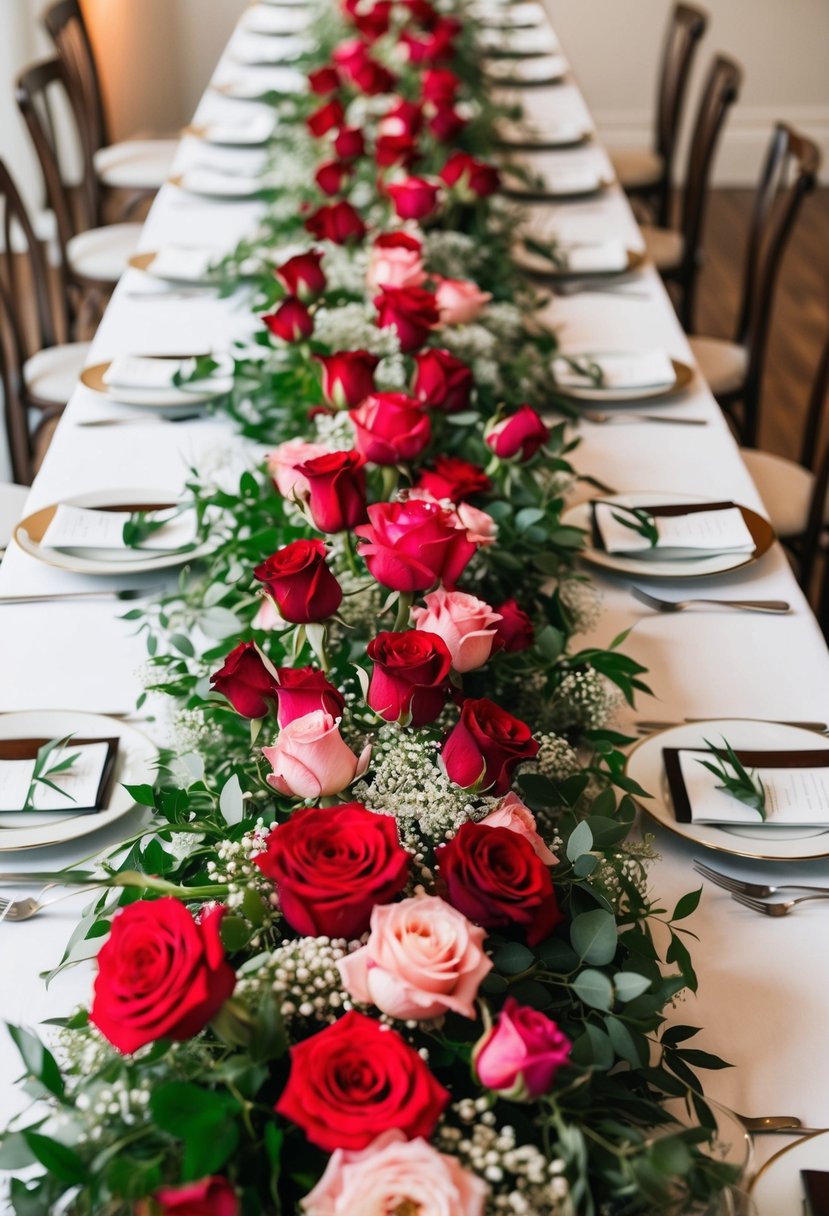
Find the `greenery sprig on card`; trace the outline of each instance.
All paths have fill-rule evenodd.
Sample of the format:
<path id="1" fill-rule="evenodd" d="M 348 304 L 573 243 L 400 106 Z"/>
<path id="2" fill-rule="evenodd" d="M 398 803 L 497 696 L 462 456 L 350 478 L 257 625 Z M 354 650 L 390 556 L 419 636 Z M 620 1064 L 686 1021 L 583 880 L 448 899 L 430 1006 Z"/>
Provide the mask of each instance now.
<path id="1" fill-rule="evenodd" d="M 758 812 L 762 820 L 766 820 L 766 798 L 764 786 L 755 772 L 749 773 L 739 759 L 732 746 L 723 738 L 722 747 L 718 748 L 707 740 L 705 742 L 716 761 L 699 760 L 698 762 L 720 779 L 720 783 L 717 787 Z"/>
<path id="2" fill-rule="evenodd" d="M 75 797 L 55 783 L 54 777 L 67 772 L 75 765 L 80 753 L 66 755 L 65 750 L 73 735 L 71 734 L 64 737 L 53 739 L 42 745 L 38 750 L 27 794 L 22 810 L 34 810 L 34 800 L 38 787 L 45 786 L 71 801 L 75 801 Z"/>
<path id="3" fill-rule="evenodd" d="M 641 535 L 651 548 L 655 548 L 658 543 L 659 537 L 658 528 L 653 516 L 646 510 L 641 508 L 622 506 L 615 503 L 603 503 L 612 508 L 612 518 L 623 526 Z"/>

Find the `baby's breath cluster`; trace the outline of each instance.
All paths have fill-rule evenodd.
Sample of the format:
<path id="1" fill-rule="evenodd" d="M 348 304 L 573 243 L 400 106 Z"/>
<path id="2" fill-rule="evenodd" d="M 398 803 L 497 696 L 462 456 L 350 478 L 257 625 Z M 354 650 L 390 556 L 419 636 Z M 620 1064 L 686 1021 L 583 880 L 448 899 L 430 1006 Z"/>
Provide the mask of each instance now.
<path id="1" fill-rule="evenodd" d="M 314 336 L 317 341 L 333 350 L 352 350 L 363 349 L 382 357 L 398 354 L 400 350 L 399 338 L 391 328 L 379 328 L 376 324 L 376 311 L 371 303 L 352 302 L 335 308 L 321 307 L 316 311 L 314 319 Z"/>
<path id="2" fill-rule="evenodd" d="M 224 903 L 230 908 L 239 907 L 250 890 L 260 895 L 263 908 L 267 917 L 272 920 L 277 914 L 271 898 L 272 885 L 253 860 L 267 848 L 268 829 L 260 818 L 253 829 L 238 840 L 223 840 L 216 846 L 216 860 L 208 860 L 206 867 L 210 882 L 228 884 L 228 894 Z"/>
<path id="3" fill-rule="evenodd" d="M 580 728 L 584 730 L 598 729 L 607 725 L 618 711 L 621 701 L 621 693 L 593 668 L 587 667 L 566 674 L 557 688 L 551 706 L 552 724 L 562 729 Z"/>
<path id="4" fill-rule="evenodd" d="M 237 997 L 253 1008 L 258 1004 L 257 998 L 265 988 L 270 988 L 276 996 L 286 1023 L 300 1021 L 319 1025 L 332 1024 L 350 1007 L 350 1000 L 343 988 L 336 962 L 349 952 L 349 943 L 342 939 L 333 939 L 324 936 L 285 940 L 269 955 L 259 957 L 241 971 L 235 993 Z M 361 943 L 351 943 L 353 948 Z"/>
<path id="5" fill-rule="evenodd" d="M 473 237 L 468 234 L 449 230 L 443 231 L 438 230 L 426 234 L 424 240 L 424 260 L 431 273 L 450 279 L 461 279 L 474 278 L 480 261 L 477 245 Z"/>
<path id="6" fill-rule="evenodd" d="M 582 578 L 563 579 L 559 585 L 559 593 L 561 601 L 571 617 L 573 633 L 586 633 L 596 625 L 602 614 L 602 593 L 596 585 Z"/>

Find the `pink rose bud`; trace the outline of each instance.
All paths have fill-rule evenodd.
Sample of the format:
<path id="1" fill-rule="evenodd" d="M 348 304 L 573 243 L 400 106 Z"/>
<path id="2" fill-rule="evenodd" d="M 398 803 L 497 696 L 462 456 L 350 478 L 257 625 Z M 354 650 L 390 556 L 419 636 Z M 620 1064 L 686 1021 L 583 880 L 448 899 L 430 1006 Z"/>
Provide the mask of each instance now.
<path id="1" fill-rule="evenodd" d="M 496 624 L 501 618 L 486 603 L 469 594 L 441 587 L 423 597 L 426 607 L 413 607 L 412 618 L 417 629 L 424 630 L 441 637 L 450 653 L 454 669 L 461 673 L 481 667 L 489 660 L 496 635 Z"/>
<path id="2" fill-rule="evenodd" d="M 387 287 L 420 287 L 426 280 L 426 274 L 423 267 L 421 242 L 403 231 L 379 235 L 370 250 L 367 283 L 372 290 Z"/>
<path id="3" fill-rule="evenodd" d="M 551 1091 L 557 1071 L 569 1060 L 572 1044 L 553 1021 L 544 1014 L 527 1006 L 522 1006 L 511 996 L 506 1001 L 495 1023 L 478 1042 L 473 1050 L 473 1066 L 481 1085 L 513 1101 L 530 1102 Z"/>
<path id="4" fill-rule="evenodd" d="M 501 459 L 516 459 L 527 462 L 542 447 L 549 437 L 549 431 L 539 415 L 528 405 L 523 405 L 513 414 L 497 422 L 487 430 L 485 441 L 493 452 Z"/>
<path id="5" fill-rule="evenodd" d="M 339 728 L 340 719 L 320 709 L 293 720 L 280 731 L 274 746 L 263 748 L 263 754 L 274 771 L 266 777 L 267 782 L 281 794 L 306 800 L 314 800 L 339 793 L 367 768 L 371 748 L 366 748 L 359 759 L 342 739 Z"/>
<path id="6" fill-rule="evenodd" d="M 268 471 L 278 492 L 285 498 L 302 498 L 309 493 L 309 482 L 298 470 L 297 466 L 316 457 L 325 455 L 328 450 L 325 445 L 318 443 L 309 443 L 300 438 L 285 441 L 267 455 Z"/>
<path id="7" fill-rule="evenodd" d="M 441 323 L 445 325 L 467 325 L 475 320 L 492 297 L 491 293 L 481 291 L 477 284 L 469 280 L 459 280 L 438 278 L 435 295 Z"/>
<path id="8" fill-rule="evenodd" d="M 503 827 L 526 838 L 537 855 L 545 865 L 553 866 L 558 864 L 558 859 L 547 846 L 537 831 L 536 821 L 532 812 L 514 792 L 509 792 L 500 802 L 497 807 L 480 822 L 487 827 Z"/>

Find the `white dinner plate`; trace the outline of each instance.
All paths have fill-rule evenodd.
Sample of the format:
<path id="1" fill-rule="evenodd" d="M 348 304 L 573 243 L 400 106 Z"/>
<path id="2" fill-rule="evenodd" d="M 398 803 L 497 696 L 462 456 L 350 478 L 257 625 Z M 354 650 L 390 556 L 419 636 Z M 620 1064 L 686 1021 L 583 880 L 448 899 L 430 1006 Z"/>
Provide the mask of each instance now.
<path id="1" fill-rule="evenodd" d="M 93 575 L 131 575 L 181 566 L 208 554 L 213 546 L 207 541 L 186 552 L 145 551 L 145 557 L 137 550 L 128 551 L 124 556 L 115 555 L 111 558 L 92 556 L 92 550 L 64 550 L 43 546 L 41 542 L 59 504 L 51 504 L 28 515 L 17 524 L 13 538 L 24 552 L 47 565 L 73 573 Z M 124 509 L 139 504 L 174 504 L 178 498 L 178 494 L 161 491 L 157 488 L 123 488 L 97 491 L 66 497 L 61 501 L 69 505 L 91 508 L 111 507 Z"/>
<path id="2" fill-rule="evenodd" d="M 291 33 L 281 37 L 265 37 L 256 34 L 243 32 L 234 39 L 227 52 L 232 60 L 246 67 L 264 67 L 291 63 L 312 49 L 307 39 Z"/>
<path id="3" fill-rule="evenodd" d="M 663 748 L 705 748 L 705 740 L 716 743 L 725 738 L 735 749 L 768 750 L 821 750 L 829 748 L 829 738 L 812 731 L 776 723 L 749 719 L 724 719 L 681 724 L 649 736 L 631 748 L 624 772 L 652 796 L 637 800 L 645 814 L 666 829 L 698 846 L 738 856 L 764 860 L 800 860 L 829 856 L 829 829 L 810 827 L 729 826 L 678 822 L 675 816 L 664 762 Z"/>
<path id="4" fill-rule="evenodd" d="M 513 4 L 484 3 L 475 6 L 471 14 L 478 25 L 486 29 L 506 30 L 535 29 L 546 22 L 546 16 L 543 5 L 534 0 L 517 0 Z"/>
<path id="5" fill-rule="evenodd" d="M 154 784 L 158 750 L 152 742 L 133 725 L 115 718 L 77 711 L 48 710 L 0 713 L 0 739 L 40 738 L 59 739 L 71 734 L 84 738 L 119 738 L 115 769 L 109 788 L 105 807 L 97 812 L 74 814 L 70 811 L 53 813 L 32 811 L 0 814 L 0 852 L 27 849 L 69 842 L 113 823 L 131 811 L 136 804 L 123 785 Z"/>
<path id="6" fill-rule="evenodd" d="M 192 124 L 183 129 L 183 133 L 217 147 L 250 148 L 261 148 L 269 143 L 274 134 L 275 126 L 269 115 L 265 115 L 265 121 L 229 123 L 211 123 L 200 125 Z"/>
<path id="7" fill-rule="evenodd" d="M 209 185 L 200 173 L 186 170 L 182 173 L 170 177 L 167 183 L 195 196 L 228 202 L 256 200 L 261 191 L 268 188 L 268 183 L 260 178 L 240 177 L 211 170 Z"/>
<path id="8" fill-rule="evenodd" d="M 176 284 L 183 284 L 197 286 L 211 286 L 221 281 L 220 271 L 209 269 L 206 275 L 180 275 L 172 276 L 160 273 L 155 269 L 154 264 L 159 254 L 155 251 L 132 255 L 127 264 L 134 269 L 140 270 L 161 281 Z M 226 254 L 223 251 L 210 251 L 211 261 L 218 264 Z M 110 390 L 105 389 L 106 393 L 110 396 Z M 93 391 L 100 391 L 96 386 Z"/>
<path id="9" fill-rule="evenodd" d="M 557 279 L 566 280 L 574 277 L 579 280 L 594 277 L 608 278 L 636 273 L 644 264 L 646 258 L 642 252 L 626 249 L 627 261 L 624 267 L 615 266 L 608 268 L 595 267 L 588 270 L 568 269 L 559 269 L 553 263 L 522 243 L 518 243 L 513 247 L 512 256 L 514 264 L 523 271 L 549 279 Z"/>
<path id="10" fill-rule="evenodd" d="M 575 506 L 562 514 L 562 524 L 584 529 L 588 534 L 587 547 L 580 553 L 584 560 L 596 566 L 638 578 L 691 579 L 712 576 L 741 568 L 759 559 L 771 546 L 775 538 L 771 524 L 760 515 L 745 507 L 739 507 L 756 545 L 753 553 L 734 552 L 705 557 L 674 560 L 661 560 L 654 558 L 636 559 L 628 555 L 608 553 L 594 546 L 592 540 L 592 519 L 591 500 Z M 651 491 L 600 496 L 603 501 L 630 507 L 642 507 L 659 504 L 702 503 L 712 500 L 704 496 L 664 491 Z"/>
<path id="11" fill-rule="evenodd" d="M 748 1189 L 757 1216 L 802 1216 L 804 1209 L 804 1194 L 800 1173 L 804 1170 L 829 1171 L 829 1131 L 821 1131 L 816 1134 L 804 1137 L 778 1151 L 758 1172 Z"/>
<path id="12" fill-rule="evenodd" d="M 274 69 L 252 69 L 240 78 L 212 86 L 213 90 L 220 95 L 233 100 L 252 102 L 260 102 L 267 99 L 273 93 L 284 95 L 307 92 L 308 83 L 306 75 L 294 67 L 288 66 Z"/>
<path id="13" fill-rule="evenodd" d="M 575 148 L 590 140 L 593 135 L 593 127 L 586 123 L 564 123 L 544 128 L 539 127 L 525 120 L 504 119 L 496 120 L 495 129 L 499 144 L 505 147 L 527 150 L 561 150 Z"/>
<path id="14" fill-rule="evenodd" d="M 610 386 L 606 387 L 593 385 L 578 386 L 554 383 L 555 391 L 562 396 L 578 401 L 600 402 L 604 405 L 629 403 L 673 394 L 685 388 L 692 382 L 694 375 L 693 369 L 688 365 L 672 358 L 674 380 L 670 383 L 653 384 L 622 388 Z M 560 353 L 576 360 L 595 360 L 611 354 L 617 358 L 640 358 L 640 352 L 632 352 L 603 350 L 601 351 L 569 351 Z"/>
<path id="15" fill-rule="evenodd" d="M 557 185 L 553 171 L 543 172 L 536 174 L 539 184 L 527 181 L 510 171 L 509 165 L 504 165 L 501 169 L 501 187 L 506 194 L 535 201 L 572 199 L 588 197 L 605 190 L 615 183 L 612 176 L 598 169 L 593 178 L 574 188 L 572 184 L 568 184 L 566 178 Z M 531 172 L 533 166 L 526 166 Z"/>
<path id="16" fill-rule="evenodd" d="M 561 54 L 544 54 L 533 57 L 521 58 L 516 57 L 488 58 L 483 61 L 483 72 L 493 81 L 513 87 L 535 86 L 555 83 L 563 79 L 569 69 L 568 61 Z"/>
<path id="17" fill-rule="evenodd" d="M 278 37 L 293 35 L 305 31 L 310 23 L 311 16 L 307 8 L 296 6 L 279 9 L 255 4 L 247 10 L 240 24 L 240 30 L 248 33 Z"/>
<path id="18" fill-rule="evenodd" d="M 167 388 L 115 387 L 105 384 L 104 377 L 112 363 L 106 362 L 85 368 L 79 378 L 85 387 L 106 398 L 110 402 L 163 410 L 186 409 L 207 403 L 232 391 L 233 379 L 231 374 L 210 376 L 209 382 L 197 381 L 189 385 L 179 386 L 174 385 Z"/>
<path id="19" fill-rule="evenodd" d="M 532 58 L 549 55 L 555 55 L 559 49 L 559 43 L 551 28 L 546 24 L 539 28 L 483 29 L 479 35 L 479 44 L 485 52 L 499 56 L 527 58 Z"/>

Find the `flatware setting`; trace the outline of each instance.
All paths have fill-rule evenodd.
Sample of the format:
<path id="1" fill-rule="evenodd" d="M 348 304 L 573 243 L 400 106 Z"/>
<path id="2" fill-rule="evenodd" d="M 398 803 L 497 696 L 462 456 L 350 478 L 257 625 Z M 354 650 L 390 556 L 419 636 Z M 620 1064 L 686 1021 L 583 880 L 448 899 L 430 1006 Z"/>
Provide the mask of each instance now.
<path id="1" fill-rule="evenodd" d="M 696 426 L 707 426 L 709 422 L 705 419 L 672 416 L 666 415 L 618 413 L 609 414 L 596 411 L 582 410 L 580 417 L 595 425 L 621 424 L 659 423 L 673 425 Z"/>
<path id="2" fill-rule="evenodd" d="M 635 725 L 638 734 L 650 734 L 686 724 L 703 724 L 712 719 L 696 717 L 685 717 L 681 721 L 671 720 L 660 720 L 638 719 Z M 742 721 L 768 723 L 810 731 L 819 734 L 829 734 L 829 724 L 824 722 L 805 720 L 776 720 L 761 718 L 741 718 Z"/>
<path id="3" fill-rule="evenodd" d="M 77 423 L 77 426 L 85 428 L 95 428 L 115 426 L 134 425 L 174 424 L 201 420 L 205 415 L 196 411 L 191 413 L 146 415 L 117 418 L 104 418 L 83 420 Z"/>
<path id="4" fill-rule="evenodd" d="M 776 885 L 746 881 L 717 870 L 703 862 L 695 860 L 693 864 L 694 870 L 703 877 L 731 893 L 751 898 L 764 899 L 785 891 L 799 891 L 817 895 L 829 895 L 829 887 L 825 887 L 788 883 Z"/>
<path id="5" fill-rule="evenodd" d="M 788 602 L 780 600 L 731 600 L 703 597 L 698 597 L 675 601 L 663 599 L 645 591 L 632 584 L 629 591 L 638 600 L 660 613 L 674 613 L 686 610 L 697 605 L 720 607 L 740 611 L 773 614 L 786 614 L 792 610 Z"/>
<path id="6" fill-rule="evenodd" d="M 111 590 L 105 589 L 71 592 L 39 593 L 16 596 L 0 596 L 0 605 L 17 605 L 21 604 L 92 600 L 119 601 L 127 602 L 150 597 L 157 593 L 158 587 L 151 588 L 134 588 L 119 590 Z"/>

